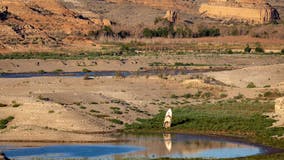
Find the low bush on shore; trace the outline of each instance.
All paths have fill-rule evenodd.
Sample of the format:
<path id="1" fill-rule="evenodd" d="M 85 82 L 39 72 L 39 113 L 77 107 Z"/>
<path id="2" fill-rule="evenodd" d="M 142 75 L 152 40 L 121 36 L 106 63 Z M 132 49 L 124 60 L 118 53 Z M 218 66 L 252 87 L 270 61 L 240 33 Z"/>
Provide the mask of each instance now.
<path id="1" fill-rule="evenodd" d="M 12 121 L 14 118 L 13 116 L 10 116 L 4 119 L 0 120 L 0 129 L 5 129 L 6 128 L 8 123 Z"/>

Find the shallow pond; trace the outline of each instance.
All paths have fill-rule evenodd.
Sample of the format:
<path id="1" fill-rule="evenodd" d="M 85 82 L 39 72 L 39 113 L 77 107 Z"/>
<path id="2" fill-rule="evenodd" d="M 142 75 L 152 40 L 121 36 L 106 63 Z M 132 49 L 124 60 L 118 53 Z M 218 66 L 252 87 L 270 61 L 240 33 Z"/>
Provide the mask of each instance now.
<path id="1" fill-rule="evenodd" d="M 217 137 L 200 136 L 180 134 L 168 134 L 158 135 L 126 135 L 120 136 L 120 138 L 127 141 L 117 143 L 105 144 L 48 144 L 40 145 L 40 147 L 21 147 L 26 145 L 24 144 L 11 144 L 7 145 L 7 144 L 0 146 L 0 149 L 5 153 L 7 157 L 14 159 L 33 159 L 37 158 L 44 159 L 57 159 L 76 158 L 81 159 L 85 158 L 92 159 L 108 159 L 141 158 L 146 158 L 146 159 L 162 157 L 181 158 L 227 158 L 244 157 L 253 155 L 270 153 L 271 149 L 266 147 L 261 146 L 238 141 L 237 140 Z"/>

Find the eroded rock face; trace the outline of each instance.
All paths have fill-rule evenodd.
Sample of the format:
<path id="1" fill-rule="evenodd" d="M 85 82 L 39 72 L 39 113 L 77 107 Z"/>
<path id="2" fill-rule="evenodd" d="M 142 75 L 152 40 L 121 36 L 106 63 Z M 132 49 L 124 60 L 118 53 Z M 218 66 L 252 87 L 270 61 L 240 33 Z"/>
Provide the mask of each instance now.
<path id="1" fill-rule="evenodd" d="M 173 10 L 167 10 L 166 15 L 163 17 L 166 19 L 170 22 L 172 23 L 176 23 L 175 22 L 177 18 L 177 12 Z"/>
<path id="2" fill-rule="evenodd" d="M 282 97 L 275 100 L 275 113 L 280 116 L 283 117 L 284 117 L 284 97 Z"/>
<path id="3" fill-rule="evenodd" d="M 278 11 L 269 4 L 265 2 L 267 1 L 265 0 L 210 0 L 206 3 L 202 4 L 199 10 L 199 11 L 202 15 L 210 17 L 219 19 L 236 20 L 243 22 L 247 22 L 253 24 L 259 24 L 270 23 L 276 20 L 279 20 L 280 18 Z"/>

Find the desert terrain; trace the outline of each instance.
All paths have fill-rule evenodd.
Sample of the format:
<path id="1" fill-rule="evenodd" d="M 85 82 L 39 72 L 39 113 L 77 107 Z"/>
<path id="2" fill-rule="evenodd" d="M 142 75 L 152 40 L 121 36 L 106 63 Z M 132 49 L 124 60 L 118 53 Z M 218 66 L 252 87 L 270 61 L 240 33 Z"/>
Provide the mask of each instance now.
<path id="1" fill-rule="evenodd" d="M 236 137 L 248 142 L 271 147 L 283 150 L 284 132 L 284 20 L 284 3 L 278 0 L 260 1 L 253 2 L 249 0 L 224 1 L 218 0 L 198 0 L 194 1 L 168 0 L 161 2 L 157 0 L 52 0 L 48 1 L 40 0 L 11 1 L 1 0 L 0 5 L 0 144 L 5 144 L 23 142 L 26 146 L 33 142 L 40 142 L 36 145 L 60 143 L 102 143 L 123 141 L 115 134 L 126 133 L 178 133 Z M 174 112 L 171 129 L 163 129 L 163 121 L 165 113 L 170 107 Z M 278 158 L 284 157 L 282 152 L 270 156 Z M 260 155 L 260 158 L 269 159 L 269 155 Z"/>

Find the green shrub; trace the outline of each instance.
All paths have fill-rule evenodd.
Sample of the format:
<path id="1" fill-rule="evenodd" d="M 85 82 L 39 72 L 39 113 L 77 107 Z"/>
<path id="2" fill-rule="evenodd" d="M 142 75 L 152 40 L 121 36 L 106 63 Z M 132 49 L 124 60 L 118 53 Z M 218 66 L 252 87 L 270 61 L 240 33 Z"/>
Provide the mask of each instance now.
<path id="1" fill-rule="evenodd" d="M 220 29 L 216 28 L 201 28 L 200 30 L 199 28 L 198 35 L 200 37 L 213 37 L 220 36 Z"/>
<path id="2" fill-rule="evenodd" d="M 110 122 L 121 125 L 123 124 L 123 121 L 116 119 L 109 119 Z"/>
<path id="3" fill-rule="evenodd" d="M 270 88 L 272 86 L 270 85 L 265 85 L 264 88 Z"/>
<path id="4" fill-rule="evenodd" d="M 255 50 L 256 52 L 260 53 L 264 53 L 264 49 L 260 47 L 256 47 Z"/>
<path id="5" fill-rule="evenodd" d="M 7 107 L 7 104 L 0 103 L 0 107 Z"/>
<path id="6" fill-rule="evenodd" d="M 86 109 L 86 107 L 84 106 L 80 106 L 80 109 Z"/>
<path id="7" fill-rule="evenodd" d="M 284 54 L 284 49 L 282 49 L 281 52 L 281 54 Z"/>
<path id="8" fill-rule="evenodd" d="M 192 37 L 192 30 L 190 28 L 186 27 L 178 27 L 175 32 L 175 37 L 182 38 L 187 38 Z"/>
<path id="9" fill-rule="evenodd" d="M 99 113 L 101 112 L 93 109 L 91 109 L 90 112 L 95 113 Z"/>
<path id="10" fill-rule="evenodd" d="M 64 71 L 61 69 L 57 69 L 52 72 L 56 73 L 62 73 Z"/>
<path id="11" fill-rule="evenodd" d="M 12 121 L 14 118 L 13 116 L 10 116 L 5 119 L 0 120 L 0 129 L 5 129 L 6 128 L 8 123 Z"/>
<path id="12" fill-rule="evenodd" d="M 119 32 L 118 31 L 117 36 L 122 39 L 129 37 L 131 35 L 129 31 L 125 31 L 123 30 Z"/>
<path id="13" fill-rule="evenodd" d="M 263 94 L 264 97 L 269 98 L 275 98 L 280 97 L 283 95 L 277 90 L 273 90 L 275 91 L 268 91 Z"/>
<path id="14" fill-rule="evenodd" d="M 50 111 L 47 112 L 49 113 L 54 113 L 55 111 L 54 110 L 50 110 Z"/>
<path id="15" fill-rule="evenodd" d="M 233 98 L 235 99 L 240 99 L 244 98 L 244 95 L 239 93 L 238 95 Z"/>
<path id="16" fill-rule="evenodd" d="M 250 82 L 247 86 L 247 88 L 256 88 L 256 85 L 252 82 Z"/>
<path id="17" fill-rule="evenodd" d="M 104 26 L 102 30 L 103 30 L 104 34 L 104 35 L 109 37 L 114 36 L 114 33 L 111 27 L 107 26 Z"/>
<path id="18" fill-rule="evenodd" d="M 82 72 L 92 72 L 92 71 L 86 68 L 84 68 L 83 67 Z"/>
<path id="19" fill-rule="evenodd" d="M 144 28 L 143 31 L 143 36 L 147 38 L 151 38 L 154 37 L 154 34 L 152 30 L 148 28 Z"/>
<path id="20" fill-rule="evenodd" d="M 173 94 L 169 97 L 171 98 L 176 99 L 179 97 L 177 95 Z"/>
<path id="21" fill-rule="evenodd" d="M 220 96 L 220 98 L 226 98 L 228 95 L 225 93 L 221 93 Z"/>
<path id="22" fill-rule="evenodd" d="M 249 45 L 247 44 L 244 50 L 245 53 L 250 53 L 252 49 L 251 49 Z"/>

